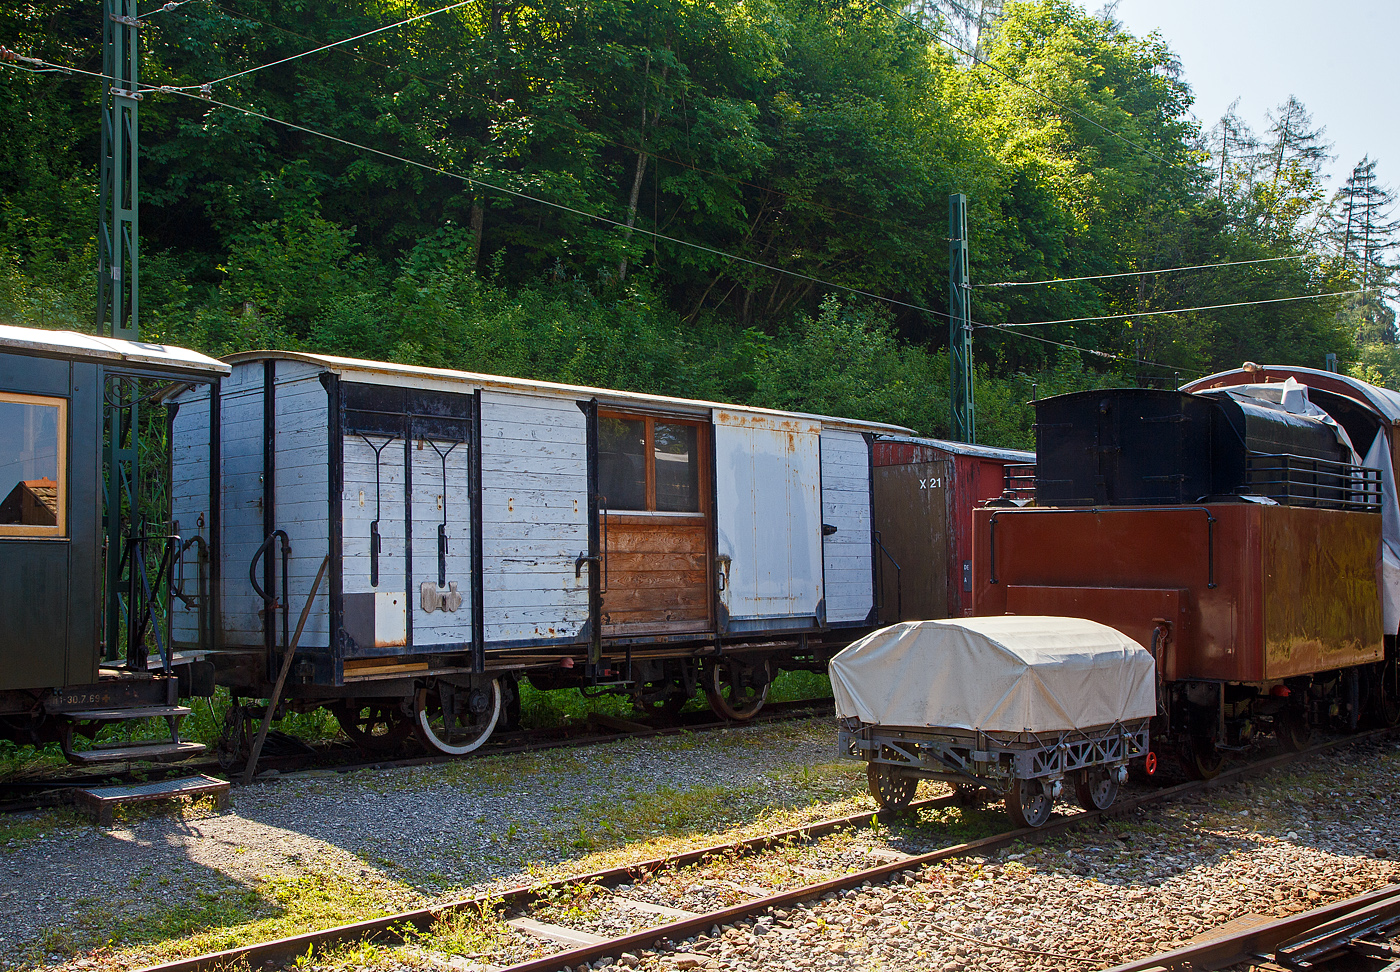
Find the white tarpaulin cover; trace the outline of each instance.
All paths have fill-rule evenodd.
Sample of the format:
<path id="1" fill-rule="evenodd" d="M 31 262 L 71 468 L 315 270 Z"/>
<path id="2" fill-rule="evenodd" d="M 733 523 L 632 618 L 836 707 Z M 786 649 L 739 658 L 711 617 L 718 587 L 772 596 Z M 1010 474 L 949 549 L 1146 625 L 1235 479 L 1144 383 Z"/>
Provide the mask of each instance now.
<path id="1" fill-rule="evenodd" d="M 876 631 L 844 649 L 831 660 L 829 667 L 838 716 L 885 727 L 925 728 L 940 727 L 991 732 L 1056 731 L 1087 728 L 1156 715 L 1155 666 L 1152 656 L 1137 643 L 1111 627 L 1083 619 L 1036 616 L 997 616 L 934 621 L 905 622 Z"/>

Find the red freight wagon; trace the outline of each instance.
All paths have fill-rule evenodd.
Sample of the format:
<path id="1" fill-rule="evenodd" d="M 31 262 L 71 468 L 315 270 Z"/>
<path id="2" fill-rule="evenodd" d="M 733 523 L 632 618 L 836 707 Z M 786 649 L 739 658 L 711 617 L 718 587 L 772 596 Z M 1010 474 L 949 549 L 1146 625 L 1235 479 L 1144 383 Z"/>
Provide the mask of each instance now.
<path id="1" fill-rule="evenodd" d="M 880 437 L 874 444 L 874 516 L 877 544 L 878 621 L 882 626 L 904 620 L 931 620 L 972 615 L 972 553 L 973 509 L 983 502 L 1001 497 L 1007 484 L 1007 467 L 1034 463 L 1034 453 L 915 437 Z"/>

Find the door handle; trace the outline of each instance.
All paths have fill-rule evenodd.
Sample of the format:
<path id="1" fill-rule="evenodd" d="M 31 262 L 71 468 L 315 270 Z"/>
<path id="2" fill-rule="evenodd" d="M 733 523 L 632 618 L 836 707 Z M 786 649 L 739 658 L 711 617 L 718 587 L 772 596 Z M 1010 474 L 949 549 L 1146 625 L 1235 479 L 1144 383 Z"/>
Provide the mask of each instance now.
<path id="1" fill-rule="evenodd" d="M 718 589 L 719 593 L 727 590 L 732 559 L 727 555 L 721 555 L 715 560 Z"/>

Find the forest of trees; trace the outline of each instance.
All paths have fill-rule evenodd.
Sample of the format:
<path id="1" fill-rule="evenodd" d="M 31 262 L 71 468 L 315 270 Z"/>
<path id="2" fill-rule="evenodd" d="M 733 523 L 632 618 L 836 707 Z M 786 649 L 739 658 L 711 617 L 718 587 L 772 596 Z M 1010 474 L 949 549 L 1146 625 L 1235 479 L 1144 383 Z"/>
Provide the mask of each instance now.
<path id="1" fill-rule="evenodd" d="M 947 433 L 948 194 L 968 194 L 974 317 L 980 325 L 1072 321 L 975 332 L 979 441 L 1030 445 L 1031 395 L 1119 382 L 1164 385 L 1251 359 L 1322 367 L 1327 353 L 1374 381 L 1400 381 L 1394 316 L 1386 304 L 1396 277 L 1391 199 L 1367 158 L 1335 194 L 1322 177 L 1329 153 L 1322 126 L 1289 97 L 1257 134 L 1232 113 L 1204 131 L 1192 119 L 1190 85 L 1160 37 L 1139 38 L 1065 0 L 1009 1 L 973 26 L 931 1 L 904 7 L 881 0 L 476 0 L 353 43 L 232 78 L 241 72 L 437 8 L 414 0 L 190 0 L 150 12 L 142 32 L 142 82 L 185 92 L 148 92 L 141 104 L 142 334 L 214 352 L 277 346 L 850 415 Z M 0 321 L 93 329 L 99 81 L 19 61 L 0 69 Z M 24 56 L 100 72 L 102 26 L 94 3 L 38 0 L 0 10 L 0 45 Z M 1361 290 L 1366 294 L 1112 319 L 1105 316 Z M 1240 261 L 1233 267 L 1030 286 L 990 286 Z"/>

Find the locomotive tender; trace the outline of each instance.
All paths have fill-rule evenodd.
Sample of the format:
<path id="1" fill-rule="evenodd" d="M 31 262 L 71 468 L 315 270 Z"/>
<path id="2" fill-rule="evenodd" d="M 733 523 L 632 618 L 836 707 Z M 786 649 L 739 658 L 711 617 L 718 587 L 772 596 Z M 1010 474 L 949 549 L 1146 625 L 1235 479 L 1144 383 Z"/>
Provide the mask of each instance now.
<path id="1" fill-rule="evenodd" d="M 1400 395 L 1345 376 L 1301 368 L 1249 366 L 1170 391 L 1118 389 L 1084 392 L 1038 401 L 1034 505 L 993 504 L 976 512 L 974 564 L 976 613 L 1077 616 L 1113 626 L 1152 652 L 1160 681 L 1155 737 L 1176 750 L 1189 774 L 1206 777 L 1219 773 L 1224 754 L 1264 729 L 1290 748 L 1302 747 L 1313 727 L 1355 728 L 1367 713 L 1389 726 L 1400 722 L 1395 640 L 1400 627 L 1400 530 L 1394 475 Z"/>

